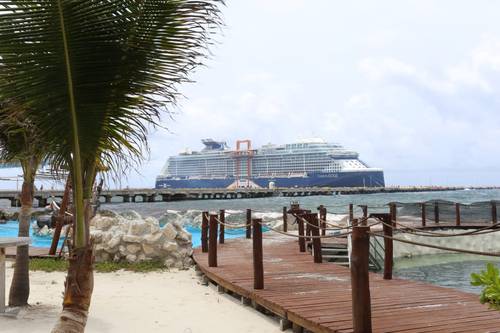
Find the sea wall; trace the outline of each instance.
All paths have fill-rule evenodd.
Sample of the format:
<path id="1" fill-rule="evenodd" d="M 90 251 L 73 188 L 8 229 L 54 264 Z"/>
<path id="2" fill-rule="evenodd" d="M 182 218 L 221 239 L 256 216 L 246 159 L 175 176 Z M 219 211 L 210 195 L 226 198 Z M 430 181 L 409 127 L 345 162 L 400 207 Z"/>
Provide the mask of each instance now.
<path id="1" fill-rule="evenodd" d="M 488 234 L 447 237 L 437 237 L 419 236 L 411 234 L 406 234 L 400 233 L 393 236 L 396 238 L 422 243 L 444 247 L 484 252 L 500 252 L 500 233 L 498 232 L 486 233 Z M 394 258 L 409 257 L 421 255 L 439 254 L 446 253 L 456 253 L 451 251 L 447 251 L 394 241 Z M 463 229 L 461 230 L 444 230 L 434 231 L 443 234 L 459 234 L 470 231 L 474 229 Z"/>
<path id="2" fill-rule="evenodd" d="M 97 214 L 91 221 L 90 233 L 94 240 L 96 261 L 123 261 L 134 262 L 150 260 L 162 260 L 166 267 L 184 269 L 192 265 L 192 241 L 191 234 L 184 230 L 180 224 L 174 221 L 167 224 L 161 229 L 158 219 L 151 217 L 143 218 L 135 212 L 129 211 L 119 215 L 108 212 Z"/>

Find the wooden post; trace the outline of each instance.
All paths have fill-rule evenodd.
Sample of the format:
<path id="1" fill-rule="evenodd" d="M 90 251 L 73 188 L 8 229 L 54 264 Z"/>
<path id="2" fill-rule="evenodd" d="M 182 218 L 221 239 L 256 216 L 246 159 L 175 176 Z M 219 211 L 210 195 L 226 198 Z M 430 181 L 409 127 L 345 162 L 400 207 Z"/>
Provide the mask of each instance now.
<path id="1" fill-rule="evenodd" d="M 262 227 L 261 225 L 262 219 L 252 219 L 253 233 L 253 255 L 254 277 L 254 289 L 264 289 L 264 278 L 263 259 L 262 236 Z"/>
<path id="2" fill-rule="evenodd" d="M 326 235 L 326 230 L 327 226 L 326 224 L 327 208 L 322 205 L 320 205 L 319 209 L 320 219 L 321 231 L 321 235 Z"/>
<path id="3" fill-rule="evenodd" d="M 70 176 L 69 175 L 66 181 L 65 189 L 61 203 L 58 214 L 56 217 L 56 224 L 55 228 L 54 233 L 49 251 L 49 255 L 55 255 L 57 250 L 58 243 L 60 238 L 61 231 L 64 223 L 64 218 L 66 215 L 66 211 L 68 207 L 70 197 L 71 185 L 72 185 Z"/>
<path id="4" fill-rule="evenodd" d="M 297 219 L 298 227 L 298 235 L 300 236 L 304 236 L 304 223 L 302 219 L 303 215 L 298 215 Z M 299 243 L 299 251 L 302 252 L 306 252 L 305 239 L 304 237 L 299 237 L 298 241 Z"/>
<path id="5" fill-rule="evenodd" d="M 366 205 L 360 205 L 361 208 L 363 212 L 363 217 L 366 218 L 368 217 L 368 206 Z"/>
<path id="6" fill-rule="evenodd" d="M 217 235 L 218 231 L 217 214 L 212 214 L 210 215 L 209 226 L 209 231 L 208 254 L 208 259 L 209 267 L 217 267 Z"/>
<path id="7" fill-rule="evenodd" d="M 439 203 L 436 201 L 434 204 L 434 211 L 435 223 L 439 223 Z"/>
<path id="8" fill-rule="evenodd" d="M 311 228 L 311 235 L 315 237 L 313 239 L 312 237 L 313 249 L 314 263 L 322 263 L 322 259 L 321 240 L 319 237 L 320 235 L 320 223 L 318 219 L 318 215 L 316 214 L 308 214 L 308 222 L 315 226 Z"/>
<path id="9" fill-rule="evenodd" d="M 460 205 L 460 203 L 455 203 L 456 217 L 456 226 L 460 226 L 461 222 Z"/>
<path id="10" fill-rule="evenodd" d="M 352 240 L 351 263 L 351 278 L 352 300 L 353 328 L 354 333 L 372 333 L 371 320 L 371 311 L 369 281 L 369 275 L 368 271 L 369 265 L 368 259 L 369 255 L 369 233 L 370 227 L 364 226 L 353 227 Z"/>
<path id="11" fill-rule="evenodd" d="M 219 214 L 219 221 L 221 222 L 219 232 L 219 242 L 220 244 L 224 244 L 225 232 L 225 225 L 224 227 L 225 219 L 225 211 L 224 209 L 220 209 Z"/>
<path id="12" fill-rule="evenodd" d="M 491 207 L 492 219 L 492 223 L 495 224 L 498 222 L 497 219 L 497 210 L 496 201 L 491 201 Z"/>
<path id="13" fill-rule="evenodd" d="M 5 304 L 6 292 L 5 288 L 6 282 L 6 278 L 5 257 L 5 248 L 1 247 L 0 247 L 0 314 L 4 313 L 5 311 Z"/>
<path id="14" fill-rule="evenodd" d="M 287 208 L 285 205 L 283 208 L 283 232 L 287 232 Z"/>
<path id="15" fill-rule="evenodd" d="M 354 228 L 354 226 L 358 226 L 358 219 L 353 219 L 351 222 L 353 223 L 351 224 Z"/>
<path id="16" fill-rule="evenodd" d="M 392 203 L 390 205 L 390 209 L 391 221 L 392 221 L 396 222 L 397 218 L 397 208 L 396 204 Z"/>
<path id="17" fill-rule="evenodd" d="M 246 212 L 246 238 L 249 239 L 251 238 L 251 232 L 252 222 L 252 218 L 251 209 L 247 209 Z"/>
<path id="18" fill-rule="evenodd" d="M 384 279 L 390 280 L 392 279 L 393 263 L 393 240 L 389 238 L 384 238 Z M 382 217 L 384 223 L 383 228 L 384 236 L 393 238 L 393 229 L 390 227 L 395 225 L 394 221 L 391 220 L 390 214 L 384 214 L 384 217 Z"/>
<path id="19" fill-rule="evenodd" d="M 425 227 L 426 225 L 426 206 L 425 202 L 424 202 L 420 204 L 421 206 L 421 213 L 422 227 Z"/>
<path id="20" fill-rule="evenodd" d="M 203 212 L 202 213 L 202 217 L 201 236 L 201 240 L 202 252 L 207 254 L 208 250 L 208 216 L 209 212 L 205 211 Z"/>
<path id="21" fill-rule="evenodd" d="M 353 205 L 351 202 L 349 205 L 349 221 L 352 222 L 354 217 L 353 206 Z"/>

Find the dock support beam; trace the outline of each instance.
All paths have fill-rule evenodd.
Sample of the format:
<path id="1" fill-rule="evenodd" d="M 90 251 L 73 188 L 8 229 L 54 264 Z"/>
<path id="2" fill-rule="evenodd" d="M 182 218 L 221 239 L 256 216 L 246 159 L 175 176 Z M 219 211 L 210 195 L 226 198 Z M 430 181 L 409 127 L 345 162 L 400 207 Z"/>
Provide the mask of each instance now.
<path id="1" fill-rule="evenodd" d="M 224 227 L 225 219 L 225 210 L 223 209 L 222 208 L 219 212 L 219 221 L 221 222 L 220 227 L 219 238 L 219 242 L 220 244 L 224 244 L 225 239 L 225 225 Z"/>
<path id="2" fill-rule="evenodd" d="M 203 254 L 208 252 L 208 216 L 209 212 L 205 211 L 203 213 L 202 211 L 202 216 L 201 235 L 201 244 Z"/>
<path id="3" fill-rule="evenodd" d="M 372 333 L 371 316 L 371 311 L 369 281 L 369 275 L 368 271 L 369 265 L 368 259 L 369 255 L 369 233 L 370 227 L 364 226 L 353 227 L 352 240 L 351 263 L 351 278 L 352 300 L 353 326 L 353 333 Z"/>
<path id="4" fill-rule="evenodd" d="M 303 236 L 304 236 L 304 223 L 302 219 L 303 215 L 299 215 L 297 216 L 298 230 L 298 235 L 301 236 L 298 240 L 299 246 L 299 251 L 302 252 L 306 252 L 305 239 Z"/>
<path id="5" fill-rule="evenodd" d="M 353 223 L 352 222 L 354 217 L 353 207 L 353 205 L 351 202 L 349 205 L 349 222 Z"/>
<path id="6" fill-rule="evenodd" d="M 438 222 L 439 224 L 439 203 L 436 201 L 434 204 L 434 215 L 436 225 Z"/>
<path id="7" fill-rule="evenodd" d="M 326 230 L 327 226 L 326 224 L 327 208 L 322 205 L 320 205 L 319 208 L 319 216 L 321 228 L 321 235 L 325 236 L 326 234 Z"/>
<path id="8" fill-rule="evenodd" d="M 456 219 L 456 226 L 460 226 L 461 222 L 460 204 L 461 203 L 455 203 Z"/>
<path id="9" fill-rule="evenodd" d="M 287 232 L 288 227 L 287 218 L 288 217 L 287 214 L 287 208 L 285 205 L 283 208 L 283 232 Z"/>
<path id="10" fill-rule="evenodd" d="M 252 219 L 253 241 L 253 256 L 254 278 L 254 289 L 264 289 L 264 278 L 263 259 L 262 236 L 262 227 L 261 225 L 262 219 Z"/>
<path id="11" fill-rule="evenodd" d="M 383 231 L 385 236 L 391 238 L 384 238 L 384 279 L 388 280 L 392 280 L 393 264 L 393 240 L 391 239 L 393 236 L 393 228 L 392 228 L 395 224 L 395 222 L 391 220 L 390 214 L 385 214 L 382 216 L 383 226 Z"/>
<path id="12" fill-rule="evenodd" d="M 322 263 L 322 259 L 321 240 L 319 237 L 320 235 L 320 223 L 318 219 L 318 215 L 316 214 L 308 214 L 308 222 L 312 224 L 313 225 L 310 229 L 311 231 L 313 247 L 313 251 L 314 263 Z"/>
<path id="13" fill-rule="evenodd" d="M 252 222 L 252 218 L 251 209 L 247 209 L 246 212 L 246 238 L 249 239 L 251 238 L 251 232 Z"/>
<path id="14" fill-rule="evenodd" d="M 209 226 L 209 232 L 208 255 L 208 261 L 209 267 L 217 267 L 217 235 L 218 231 L 217 214 L 212 214 L 210 215 Z"/>
<path id="15" fill-rule="evenodd" d="M 426 225 L 426 206 L 425 202 L 424 202 L 420 204 L 421 206 L 421 215 L 422 227 L 425 227 Z"/>
<path id="16" fill-rule="evenodd" d="M 492 219 L 492 223 L 495 224 L 498 222 L 497 217 L 497 208 L 496 201 L 492 201 L 491 204 Z"/>

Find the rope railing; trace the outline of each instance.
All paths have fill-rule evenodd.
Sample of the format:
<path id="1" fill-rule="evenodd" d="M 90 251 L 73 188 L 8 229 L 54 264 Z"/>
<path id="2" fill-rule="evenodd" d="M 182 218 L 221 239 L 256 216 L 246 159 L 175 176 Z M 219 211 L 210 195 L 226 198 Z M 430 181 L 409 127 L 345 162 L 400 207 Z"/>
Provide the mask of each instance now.
<path id="1" fill-rule="evenodd" d="M 496 232 L 500 231 L 500 223 L 496 223 L 492 225 L 480 228 L 475 230 L 462 233 L 454 234 L 446 234 L 437 232 L 433 232 L 426 230 L 414 228 L 398 222 L 393 221 L 394 224 L 403 228 L 404 229 L 398 229 L 391 225 L 383 223 L 389 227 L 401 232 L 408 230 L 412 231 L 411 235 L 412 234 L 419 236 L 428 237 L 452 237 L 472 235 L 478 235 Z"/>
<path id="2" fill-rule="evenodd" d="M 376 237 L 380 237 L 391 240 L 409 244 L 420 246 L 437 249 L 441 250 L 454 252 L 466 254 L 480 255 L 485 256 L 500 257 L 500 253 L 486 252 L 468 250 L 453 248 L 418 242 L 416 242 L 388 236 L 377 233 L 371 232 L 367 233 Z"/>
<path id="3" fill-rule="evenodd" d="M 275 228 L 271 227 L 268 225 L 262 222 L 257 222 L 263 226 L 265 226 L 270 229 L 269 230 L 288 236 L 296 238 L 315 239 L 337 238 L 342 238 L 345 236 L 352 234 L 352 231 L 337 234 L 333 235 L 324 235 L 320 236 L 306 235 L 299 235 L 291 234 L 287 233 Z M 380 221 L 373 223 L 365 226 L 370 227 L 383 223 Z M 360 222 L 363 222 L 368 219 L 360 219 Z M 319 227 L 315 226 L 313 227 L 317 228 Z"/>
<path id="4" fill-rule="evenodd" d="M 221 220 L 217 217 L 215 218 L 217 222 L 217 223 L 226 227 L 230 229 L 239 229 L 248 227 L 251 223 L 242 224 L 238 225 L 230 224 L 220 221 Z"/>

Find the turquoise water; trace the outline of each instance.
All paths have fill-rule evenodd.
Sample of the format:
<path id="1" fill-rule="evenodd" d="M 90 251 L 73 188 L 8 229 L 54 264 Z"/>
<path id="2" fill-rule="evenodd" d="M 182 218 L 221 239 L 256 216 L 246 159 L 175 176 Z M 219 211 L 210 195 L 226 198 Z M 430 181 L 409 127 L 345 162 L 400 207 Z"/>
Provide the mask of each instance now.
<path id="1" fill-rule="evenodd" d="M 486 264 L 489 262 L 493 263 L 500 268 L 500 259 L 477 256 L 457 254 L 437 254 L 433 255 L 418 256 L 408 259 L 398 259 L 395 263 L 394 276 L 400 278 L 420 281 L 445 287 L 453 288 L 472 293 L 479 294 L 482 287 L 475 287 L 470 285 L 470 277 L 471 273 L 478 273 L 486 268 Z"/>
<path id="2" fill-rule="evenodd" d="M 9 221 L 5 224 L 0 224 L 0 237 L 18 237 L 18 221 Z M 52 238 L 51 236 L 42 236 L 34 235 L 32 227 L 30 227 L 31 246 L 38 247 L 46 248 L 50 248 L 51 244 Z M 62 236 L 57 247 L 61 246 L 64 239 Z"/>
<path id="3" fill-rule="evenodd" d="M 197 247 L 201 246 L 201 232 L 200 228 L 195 227 L 191 226 L 186 226 L 185 228 L 188 232 L 192 234 L 192 239 L 193 247 Z M 240 238 L 245 236 L 246 232 L 247 231 L 243 228 L 240 228 L 236 229 L 231 229 L 231 231 L 226 230 L 224 239 L 227 239 Z"/>

